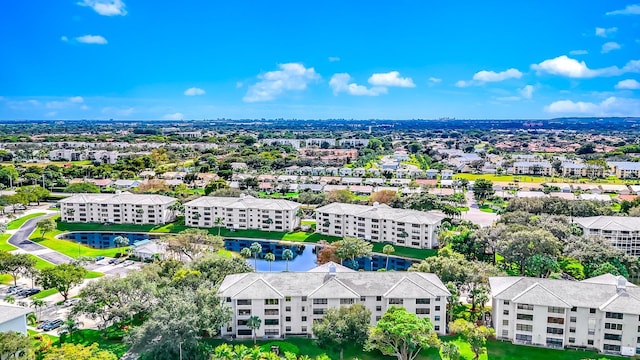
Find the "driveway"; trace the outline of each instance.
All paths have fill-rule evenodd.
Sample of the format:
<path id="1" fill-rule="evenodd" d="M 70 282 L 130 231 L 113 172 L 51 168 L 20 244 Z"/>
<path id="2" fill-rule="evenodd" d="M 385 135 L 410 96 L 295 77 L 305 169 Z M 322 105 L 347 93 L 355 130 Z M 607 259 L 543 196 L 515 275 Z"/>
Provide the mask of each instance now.
<path id="1" fill-rule="evenodd" d="M 469 211 L 462 213 L 462 218 L 467 220 L 482 227 L 492 226 L 499 219 L 498 215 L 494 213 L 490 213 L 481 211 L 478 204 L 475 199 L 472 191 L 467 191 L 465 194 Z"/>
<path id="2" fill-rule="evenodd" d="M 49 214 L 34 218 L 29 220 L 8 239 L 8 243 L 17 247 L 24 252 L 28 253 L 41 258 L 56 265 L 69 262 L 73 259 L 65 255 L 55 251 L 29 240 L 30 236 L 37 227 L 37 222 L 45 218 L 51 217 L 56 214 Z"/>

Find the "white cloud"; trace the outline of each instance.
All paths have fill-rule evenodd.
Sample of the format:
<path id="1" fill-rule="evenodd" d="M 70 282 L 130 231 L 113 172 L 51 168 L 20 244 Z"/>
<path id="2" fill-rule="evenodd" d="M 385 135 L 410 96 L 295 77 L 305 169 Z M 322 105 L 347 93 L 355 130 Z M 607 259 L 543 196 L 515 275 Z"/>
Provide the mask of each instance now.
<path id="1" fill-rule="evenodd" d="M 618 82 L 615 86 L 616 89 L 629 89 L 633 90 L 640 89 L 640 82 L 637 81 L 633 79 L 625 79 L 627 80 L 622 80 Z"/>
<path id="2" fill-rule="evenodd" d="M 83 103 L 84 101 L 83 97 L 79 96 L 75 96 L 70 98 L 67 100 L 71 103 L 77 103 L 75 104 Z"/>
<path id="3" fill-rule="evenodd" d="M 205 90 L 195 87 L 191 87 L 184 91 L 184 95 L 187 96 L 194 96 L 203 95 L 205 94 Z"/>
<path id="4" fill-rule="evenodd" d="M 91 7 L 94 11 L 101 15 L 106 16 L 114 16 L 119 15 L 123 16 L 127 14 L 123 0 L 85 0 L 77 3 L 78 5 Z"/>
<path id="5" fill-rule="evenodd" d="M 408 77 L 402 78 L 400 77 L 400 73 L 397 71 L 393 71 L 386 73 L 376 73 L 372 74 L 368 80 L 369 84 L 376 86 L 387 87 L 416 87 L 412 79 Z"/>
<path id="6" fill-rule="evenodd" d="M 493 71 L 489 71 L 483 70 L 478 72 L 473 76 L 473 80 L 481 82 L 498 82 L 506 80 L 512 78 L 518 79 L 522 77 L 522 73 L 518 70 L 514 68 L 511 68 L 507 70 L 497 73 Z"/>
<path id="7" fill-rule="evenodd" d="M 637 116 L 640 112 L 640 101 L 636 99 L 619 98 L 615 97 L 610 97 L 599 103 L 587 102 L 574 102 L 570 100 L 562 100 L 554 102 L 544 108 L 544 111 L 551 113 L 574 114 L 580 115 L 603 116 Z"/>
<path id="8" fill-rule="evenodd" d="M 167 114 L 163 116 L 163 119 L 166 120 L 182 120 L 184 117 L 185 116 L 181 113 L 177 112 L 172 114 Z"/>
<path id="9" fill-rule="evenodd" d="M 250 86 L 246 94 L 242 100 L 246 102 L 259 102 L 272 100 L 288 91 L 301 91 L 306 89 L 308 84 L 320 79 L 320 75 L 315 72 L 314 68 L 305 68 L 301 63 L 287 63 L 278 65 L 280 70 L 272 71 L 258 75 L 259 82 Z"/>
<path id="10" fill-rule="evenodd" d="M 573 78 L 591 78 L 601 76 L 617 76 L 625 73 L 632 72 L 636 73 L 640 71 L 640 60 L 631 60 L 622 68 L 614 66 L 598 69 L 589 69 L 584 61 L 578 62 L 580 61 L 567 57 L 566 54 L 553 59 L 549 59 L 537 64 L 532 64 L 531 68 L 539 74 L 547 73 L 548 74 L 568 77 Z"/>
<path id="11" fill-rule="evenodd" d="M 65 42 L 69 42 L 67 41 L 69 40 L 67 36 L 61 36 L 61 41 Z"/>
<path id="12" fill-rule="evenodd" d="M 578 49 L 580 50 L 573 50 L 568 53 L 571 55 L 584 55 L 588 54 L 588 51 L 586 50 L 582 50 Z"/>
<path id="13" fill-rule="evenodd" d="M 627 5 L 624 9 L 607 12 L 606 15 L 640 15 L 640 4 L 630 4 L 632 5 Z"/>
<path id="14" fill-rule="evenodd" d="M 336 57 L 333 56 L 329 57 L 328 56 L 328 61 L 331 62 L 339 62 L 341 60 L 340 57 Z"/>
<path id="15" fill-rule="evenodd" d="M 518 96 L 508 96 L 506 97 L 500 97 L 496 98 L 496 100 L 503 101 L 518 101 L 522 99 Z"/>
<path id="16" fill-rule="evenodd" d="M 521 89 L 518 90 L 519 93 L 522 98 L 527 99 L 531 99 L 533 95 L 535 88 L 531 85 L 527 85 Z"/>
<path id="17" fill-rule="evenodd" d="M 119 117 L 128 117 L 137 111 L 133 107 L 123 108 L 110 107 L 106 107 L 102 109 L 102 114 Z"/>
<path id="18" fill-rule="evenodd" d="M 69 98 L 65 100 L 59 100 L 49 101 L 45 103 L 45 107 L 49 109 L 63 109 L 72 107 L 84 103 L 84 98 L 80 96 L 75 96 Z"/>
<path id="19" fill-rule="evenodd" d="M 601 37 L 605 38 L 613 34 L 618 31 L 617 27 L 605 28 L 596 27 L 595 31 L 595 35 Z"/>
<path id="20" fill-rule="evenodd" d="M 470 81 L 466 81 L 460 80 L 455 83 L 456 88 L 457 87 L 461 87 L 460 88 L 466 87 L 472 85 L 472 82 Z"/>
<path id="21" fill-rule="evenodd" d="M 442 79 L 441 78 L 431 77 L 428 80 L 432 83 L 438 83 L 442 82 Z"/>
<path id="22" fill-rule="evenodd" d="M 48 117 L 55 117 L 57 115 L 57 111 L 52 111 L 45 114 Z"/>
<path id="23" fill-rule="evenodd" d="M 236 88 L 242 88 L 244 86 L 243 82 L 236 82 Z"/>
<path id="24" fill-rule="evenodd" d="M 94 44 L 106 44 L 108 43 L 106 39 L 102 36 L 98 35 L 83 35 L 85 36 L 76 37 L 76 41 L 81 42 L 79 43 Z"/>
<path id="25" fill-rule="evenodd" d="M 330 86 L 333 90 L 334 95 L 338 95 L 339 93 L 344 92 L 354 96 L 376 96 L 387 93 L 387 88 L 380 86 L 376 86 L 369 88 L 363 85 L 359 85 L 355 83 L 351 82 L 351 76 L 347 73 L 338 73 L 333 75 L 329 83 Z"/>
<path id="26" fill-rule="evenodd" d="M 607 53 L 611 51 L 620 49 L 621 47 L 618 43 L 614 42 L 608 42 L 602 45 L 601 53 Z"/>

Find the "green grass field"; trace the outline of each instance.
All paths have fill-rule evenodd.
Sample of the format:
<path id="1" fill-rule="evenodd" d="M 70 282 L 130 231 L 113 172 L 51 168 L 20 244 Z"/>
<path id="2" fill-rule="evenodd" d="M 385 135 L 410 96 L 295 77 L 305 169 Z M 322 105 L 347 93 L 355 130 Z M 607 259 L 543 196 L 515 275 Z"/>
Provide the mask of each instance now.
<path id="1" fill-rule="evenodd" d="M 73 258 L 84 257 L 94 257 L 99 256 L 114 257 L 116 253 L 123 252 L 127 249 L 126 248 L 116 249 L 118 248 L 106 249 L 96 249 L 68 240 L 58 239 L 54 237 L 64 232 L 58 230 L 47 233 L 43 239 L 39 231 L 35 231 L 30 237 L 31 240 L 44 246 Z"/>
<path id="2" fill-rule="evenodd" d="M 28 254 L 29 257 L 34 259 L 36 260 L 36 264 L 35 266 L 38 270 L 42 270 L 48 268 L 54 267 L 55 265 L 49 262 L 34 255 L 30 254 Z"/>
<path id="3" fill-rule="evenodd" d="M 0 234 L 0 251 L 11 251 L 16 249 L 16 247 L 8 243 L 8 240 L 11 236 L 11 234 Z"/>
<path id="4" fill-rule="evenodd" d="M 37 212 L 39 213 L 35 213 L 24 216 L 17 219 L 13 220 L 7 224 L 7 230 L 15 230 L 20 228 L 24 223 L 30 219 L 41 216 L 46 214 L 43 212 Z"/>
<path id="5" fill-rule="evenodd" d="M 59 292 L 58 291 L 57 289 L 48 289 L 41 291 L 41 292 L 30 297 L 32 299 L 43 299 L 50 296 L 55 294 Z"/>

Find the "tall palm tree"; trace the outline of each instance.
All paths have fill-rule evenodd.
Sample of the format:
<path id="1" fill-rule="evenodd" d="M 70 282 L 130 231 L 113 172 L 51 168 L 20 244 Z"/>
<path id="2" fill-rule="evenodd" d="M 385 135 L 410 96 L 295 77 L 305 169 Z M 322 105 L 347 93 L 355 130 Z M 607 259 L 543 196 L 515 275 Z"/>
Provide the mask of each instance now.
<path id="1" fill-rule="evenodd" d="M 252 330 L 253 339 L 254 341 L 254 346 L 256 343 L 256 330 L 260 328 L 261 324 L 261 319 L 257 316 L 252 316 L 247 320 L 247 324 L 246 326 Z"/>
<path id="2" fill-rule="evenodd" d="M 394 252 L 395 252 L 395 249 L 392 245 L 388 244 L 383 247 L 383 252 L 386 256 L 386 264 L 385 269 L 388 270 L 389 262 L 389 255 Z"/>
<path id="3" fill-rule="evenodd" d="M 282 253 L 282 259 L 286 261 L 286 270 L 288 273 L 288 264 L 291 259 L 293 259 L 293 255 L 294 255 L 292 250 L 287 248 L 288 249 L 284 249 Z"/>
<path id="4" fill-rule="evenodd" d="M 28 315 L 27 313 L 26 319 L 29 326 L 36 326 L 37 322 L 38 322 L 38 318 L 35 313 L 29 313 Z"/>
<path id="5" fill-rule="evenodd" d="M 272 262 L 275 261 L 275 255 L 272 253 L 267 253 L 266 255 L 265 253 L 264 259 L 269 262 L 269 272 L 273 271 L 272 270 Z"/>
<path id="6" fill-rule="evenodd" d="M 83 323 L 78 321 L 71 316 L 69 316 L 63 323 L 61 327 L 60 328 L 59 333 L 67 333 L 71 341 L 73 341 L 74 334 L 80 329 L 79 327 L 84 324 Z"/>
<path id="7" fill-rule="evenodd" d="M 184 211 L 184 206 L 181 202 L 177 201 L 167 208 L 172 212 L 172 217 L 174 218 L 176 217 L 178 212 L 180 212 Z"/>
<path id="8" fill-rule="evenodd" d="M 257 259 L 258 255 L 262 252 L 262 247 L 260 243 L 256 242 L 255 242 L 250 245 L 250 249 L 252 254 L 254 258 L 254 268 L 257 272 Z"/>
<path id="9" fill-rule="evenodd" d="M 35 308 L 37 313 L 37 317 L 40 318 L 41 316 L 41 309 L 46 306 L 46 302 L 44 300 L 40 299 L 34 299 L 31 304 L 31 307 Z"/>
<path id="10" fill-rule="evenodd" d="M 270 233 L 271 227 L 272 222 L 273 224 L 273 219 L 269 218 L 268 218 L 263 221 L 263 222 L 268 225 L 268 229 L 267 229 Z"/>
<path id="11" fill-rule="evenodd" d="M 224 219 L 221 217 L 216 217 L 215 220 L 215 224 L 218 228 L 218 236 L 220 236 L 221 228 L 224 223 Z"/>

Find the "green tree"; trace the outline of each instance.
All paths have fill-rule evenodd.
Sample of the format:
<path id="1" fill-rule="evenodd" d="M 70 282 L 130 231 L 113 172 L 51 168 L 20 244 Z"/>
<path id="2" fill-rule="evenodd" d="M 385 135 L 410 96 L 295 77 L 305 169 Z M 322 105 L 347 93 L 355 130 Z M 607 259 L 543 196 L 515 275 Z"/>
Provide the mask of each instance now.
<path id="1" fill-rule="evenodd" d="M 41 239 L 44 239 L 45 234 L 48 232 L 55 230 L 57 226 L 55 220 L 52 218 L 45 218 L 43 219 L 38 221 L 37 224 L 38 230 L 40 231 L 41 235 Z"/>
<path id="2" fill-rule="evenodd" d="M 494 195 L 493 185 L 492 181 L 482 178 L 478 178 L 474 183 L 472 190 L 475 198 L 478 202 L 482 203 L 489 198 Z"/>
<path id="3" fill-rule="evenodd" d="M 262 320 L 257 316 L 253 315 L 255 316 L 248 317 L 250 318 L 247 321 L 247 327 L 252 330 L 254 345 L 256 344 L 256 331 L 260 328 Z"/>
<path id="4" fill-rule="evenodd" d="M 375 326 L 370 329 L 369 337 L 365 346 L 365 350 L 369 351 L 374 350 L 378 350 L 385 355 L 394 356 L 399 360 L 414 360 L 423 349 L 439 346 L 439 341 L 428 318 L 420 318 L 416 314 L 407 312 L 404 307 L 391 306 L 382 317 Z"/>
<path id="5" fill-rule="evenodd" d="M 119 235 L 119 236 L 114 237 L 113 241 L 115 246 L 119 249 L 119 248 L 128 246 L 130 244 L 130 240 L 126 237 L 122 236 Z"/>
<path id="6" fill-rule="evenodd" d="M 211 252 L 216 252 L 224 246 L 224 241 L 221 237 L 209 234 L 208 231 L 200 229 L 187 229 L 174 236 L 169 236 L 165 238 L 166 242 L 167 251 L 171 252 L 179 258 L 183 255 L 187 256 L 191 260 L 201 256 L 206 253 Z"/>
<path id="7" fill-rule="evenodd" d="M 461 319 L 459 319 L 449 324 L 450 332 L 460 334 L 466 339 L 475 355 L 474 359 L 478 359 L 480 355 L 486 351 L 485 347 L 487 338 L 495 335 L 494 330 L 483 326 L 478 326 L 471 322 Z"/>
<path id="8" fill-rule="evenodd" d="M 17 332 L 11 331 L 4 332 L 0 332 L 0 357 L 4 360 L 29 360 L 34 359 L 34 342 L 27 336 Z"/>
<path id="9" fill-rule="evenodd" d="M 555 258 L 559 255 L 562 248 L 562 243 L 552 234 L 548 231 L 543 229 L 536 229 L 532 230 L 528 228 L 507 233 L 504 237 L 500 239 L 497 245 L 498 251 L 504 257 L 506 262 L 517 264 L 521 275 L 525 275 L 525 264 L 528 259 L 536 254 L 541 255 L 546 255 Z"/>
<path id="10" fill-rule="evenodd" d="M 68 185 L 63 191 L 63 192 L 68 193 L 100 193 L 100 188 L 94 184 L 93 183 L 85 182 L 80 182 L 82 183 L 77 183 Z"/>
<path id="11" fill-rule="evenodd" d="M 223 227 L 224 223 L 224 219 L 221 217 L 216 217 L 214 222 L 217 228 L 218 232 L 218 236 L 220 236 L 221 228 Z"/>
<path id="12" fill-rule="evenodd" d="M 272 262 L 275 261 L 275 255 L 272 253 L 267 253 L 266 255 L 265 253 L 264 259 L 269 262 L 269 272 L 273 271 L 272 270 Z"/>
<path id="13" fill-rule="evenodd" d="M 343 239 L 333 244 L 337 245 L 336 251 L 336 255 L 342 260 L 351 259 L 352 264 L 355 268 L 355 259 L 358 257 L 363 257 L 368 256 L 372 253 L 373 247 L 371 243 L 356 237 L 344 237 Z"/>
<path id="14" fill-rule="evenodd" d="M 8 274 L 12 276 L 14 281 L 14 285 L 17 285 L 17 279 L 19 275 L 25 275 L 31 273 L 36 264 L 36 259 L 28 254 L 18 254 L 14 255 L 5 251 L 0 251 L 0 273 Z"/>
<path id="15" fill-rule="evenodd" d="M 60 327 L 59 332 L 61 335 L 61 342 L 65 342 L 64 341 L 62 336 L 63 334 L 66 339 L 67 335 L 73 344 L 74 336 L 80 329 L 83 323 L 77 320 L 70 314 L 63 322 L 62 326 Z"/>
<path id="16" fill-rule="evenodd" d="M 286 261 L 286 270 L 284 270 L 288 272 L 288 264 L 291 259 L 293 259 L 293 251 L 290 249 L 284 249 L 282 253 L 282 259 Z"/>
<path id="17" fill-rule="evenodd" d="M 40 285 L 47 289 L 56 288 L 63 297 L 65 301 L 68 299 L 70 289 L 75 286 L 81 284 L 86 276 L 87 270 L 81 266 L 69 264 L 61 264 L 54 267 L 41 270 L 39 275 L 38 282 Z"/>
<path id="18" fill-rule="evenodd" d="M 214 192 L 221 189 L 225 189 L 229 187 L 228 186 L 226 180 L 222 178 L 217 179 L 213 180 L 208 184 L 206 185 L 204 189 L 205 195 L 209 195 Z"/>
<path id="19" fill-rule="evenodd" d="M 250 248 L 244 248 L 240 251 L 240 255 L 244 258 L 248 258 L 252 256 L 252 253 Z"/>
<path id="20" fill-rule="evenodd" d="M 459 360 L 461 356 L 459 348 L 452 342 L 443 342 L 440 349 L 441 356 L 443 360 Z"/>
<path id="21" fill-rule="evenodd" d="M 322 320 L 313 324 L 313 333 L 321 347 L 339 349 L 340 355 L 340 360 L 343 360 L 344 347 L 356 345 L 360 347 L 364 344 L 368 337 L 368 329 L 371 318 L 371 312 L 364 306 L 360 304 L 355 304 L 348 307 L 342 306 L 339 308 L 329 308 L 324 315 Z"/>
<path id="22" fill-rule="evenodd" d="M 388 271 L 389 265 L 389 255 L 395 252 L 395 248 L 390 244 L 386 244 L 383 248 L 383 252 L 386 256 L 386 264 L 385 269 L 387 269 Z"/>
<path id="23" fill-rule="evenodd" d="M 97 343 L 87 346 L 80 344 L 71 344 L 67 343 L 62 345 L 59 347 L 51 347 L 44 356 L 43 360 L 58 360 L 63 359 L 86 360 L 117 360 L 117 356 L 109 351 L 100 349 Z"/>

